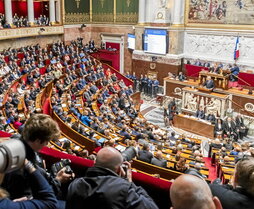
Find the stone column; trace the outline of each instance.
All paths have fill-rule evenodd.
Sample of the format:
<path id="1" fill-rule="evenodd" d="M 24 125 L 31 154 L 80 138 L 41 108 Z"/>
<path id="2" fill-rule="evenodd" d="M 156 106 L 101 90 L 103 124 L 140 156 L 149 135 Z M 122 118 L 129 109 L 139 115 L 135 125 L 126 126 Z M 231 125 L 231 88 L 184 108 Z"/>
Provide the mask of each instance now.
<path id="1" fill-rule="evenodd" d="M 49 22 L 52 24 L 54 24 L 56 21 L 55 6 L 55 0 L 49 0 Z"/>
<path id="2" fill-rule="evenodd" d="M 172 24 L 178 25 L 179 24 L 183 24 L 184 22 L 184 12 L 185 4 L 185 0 L 174 0 L 173 15 Z"/>
<path id="3" fill-rule="evenodd" d="M 56 3 L 56 7 L 55 12 L 56 12 L 55 16 L 56 22 L 60 23 L 61 21 L 61 5 L 60 0 L 57 0 Z"/>
<path id="4" fill-rule="evenodd" d="M 7 24 L 8 24 L 12 25 L 13 21 L 12 8 L 12 1 L 10 0 L 4 0 L 5 14 L 5 16 Z"/>
<path id="5" fill-rule="evenodd" d="M 28 21 L 32 26 L 34 23 L 34 4 L 33 0 L 27 0 L 28 15 Z"/>
<path id="6" fill-rule="evenodd" d="M 145 17 L 146 5 L 145 4 L 146 0 L 139 0 L 139 12 L 138 23 L 141 24 L 145 23 L 146 21 L 145 22 Z"/>

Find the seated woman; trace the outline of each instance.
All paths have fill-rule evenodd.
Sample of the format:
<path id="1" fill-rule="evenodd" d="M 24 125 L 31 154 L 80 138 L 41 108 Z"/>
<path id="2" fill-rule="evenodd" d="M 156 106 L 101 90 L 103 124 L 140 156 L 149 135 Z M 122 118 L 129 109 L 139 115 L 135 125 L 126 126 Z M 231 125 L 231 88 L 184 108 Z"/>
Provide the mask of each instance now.
<path id="1" fill-rule="evenodd" d="M 17 129 L 21 126 L 23 125 L 20 121 L 20 117 L 18 115 L 14 117 L 14 120 L 13 125 L 15 129 Z"/>

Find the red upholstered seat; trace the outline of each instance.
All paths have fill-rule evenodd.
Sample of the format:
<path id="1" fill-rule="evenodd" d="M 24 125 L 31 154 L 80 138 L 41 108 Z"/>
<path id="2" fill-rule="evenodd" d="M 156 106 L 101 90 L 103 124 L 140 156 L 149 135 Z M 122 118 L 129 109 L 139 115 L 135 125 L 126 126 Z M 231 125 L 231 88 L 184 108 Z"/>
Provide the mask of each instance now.
<path id="1" fill-rule="evenodd" d="M 143 187 L 156 202 L 159 208 L 162 209 L 166 209 L 170 208 L 170 205 L 169 190 L 172 183 L 167 181 L 162 180 L 145 174 L 140 173 L 132 172 L 133 178 L 133 180 L 135 184 Z M 54 163 L 61 160 L 62 159 L 70 159 L 72 163 L 71 166 L 74 169 L 81 170 L 87 167 L 91 167 L 95 164 L 94 163 L 93 161 L 89 160 L 79 157 L 63 153 L 53 149 L 47 148 L 49 147 L 44 147 L 40 152 L 47 163 Z"/>

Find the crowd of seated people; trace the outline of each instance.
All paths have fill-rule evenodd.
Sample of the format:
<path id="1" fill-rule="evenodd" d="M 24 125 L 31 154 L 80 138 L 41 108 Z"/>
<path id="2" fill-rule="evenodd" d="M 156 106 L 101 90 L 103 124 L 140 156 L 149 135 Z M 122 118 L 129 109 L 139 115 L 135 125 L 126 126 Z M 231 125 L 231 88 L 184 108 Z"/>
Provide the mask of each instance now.
<path id="1" fill-rule="evenodd" d="M 159 142 L 163 136 L 161 130 L 156 127 L 137 117 L 137 112 L 133 106 L 130 96 L 133 91 L 130 87 L 126 87 L 123 81 L 117 79 L 115 74 L 103 69 L 100 63 L 96 63 L 96 61 L 87 56 L 85 62 L 81 60 L 75 64 L 81 64 L 74 69 L 72 65 L 67 67 L 65 77 L 57 82 L 51 98 L 51 102 L 53 109 L 58 116 L 67 124 L 81 134 L 95 141 L 97 146 L 103 147 L 104 143 L 91 137 L 91 129 L 88 132 L 85 127 L 90 127 L 90 128 L 106 137 L 110 137 L 109 131 L 110 132 L 122 137 L 126 144 L 128 140 L 135 139 L 144 144 L 150 142 L 150 141 Z M 72 115 L 64 114 L 64 108 L 60 105 L 66 98 L 67 97 L 67 106 Z M 153 161 L 154 162 L 162 161 L 165 167 L 165 159 L 162 159 L 160 152 L 155 154 Z M 99 114 L 93 111 L 92 105 L 93 101 L 97 102 L 99 110 Z M 80 91 L 82 91 L 83 107 L 81 111 L 79 100 L 78 100 Z M 65 90 L 66 86 L 70 86 L 70 90 Z M 107 77 L 107 82 L 104 82 L 104 77 Z M 78 121 L 73 120 L 73 116 L 77 118 Z"/>
<path id="2" fill-rule="evenodd" d="M 41 15 L 37 18 L 34 19 L 34 22 L 32 26 L 28 21 L 28 18 L 23 16 L 19 16 L 16 12 L 13 17 L 13 23 L 14 27 L 18 28 L 22 27 L 39 26 L 50 26 L 49 19 L 46 15 Z M 12 26 L 10 24 L 6 23 L 5 15 L 4 14 L 0 14 L 0 28 L 11 28 Z"/>
<path id="3" fill-rule="evenodd" d="M 87 55 L 83 58 L 82 53 L 77 53 L 73 46 L 65 46 L 61 43 L 57 43 L 51 48 L 52 54 L 45 50 L 45 60 L 41 57 L 47 74 L 39 76 L 38 69 L 34 71 L 29 69 L 29 64 L 27 64 L 27 71 L 24 75 L 29 74 L 27 80 L 20 83 L 18 88 L 23 91 L 18 92 L 19 96 L 24 95 L 24 99 L 28 104 L 36 98 L 36 90 L 38 87 L 34 86 L 36 79 L 40 79 L 37 83 L 45 87 L 47 78 L 50 81 L 55 80 L 54 88 L 52 94 L 51 102 L 54 110 L 63 121 L 74 129 L 90 138 L 94 139 L 100 147 L 106 147 L 96 158 L 94 155 L 89 157 L 89 153 L 83 149 L 77 151 L 73 149 L 69 140 L 60 141 L 52 138 L 52 141 L 68 153 L 95 160 L 99 167 L 103 167 L 100 160 L 105 158 L 99 158 L 103 152 L 107 153 L 109 147 L 117 147 L 118 142 L 109 136 L 113 132 L 122 136 L 123 141 L 126 145 L 126 149 L 122 154 L 124 159 L 130 160 L 136 157 L 149 163 L 162 167 L 167 167 L 168 162 L 175 162 L 171 168 L 177 171 L 194 174 L 199 177 L 206 178 L 200 174 L 200 169 L 203 165 L 202 157 L 199 144 L 194 141 L 183 136 L 178 137 L 149 123 L 143 118 L 138 117 L 138 113 L 133 106 L 130 96 L 133 91 L 130 87 L 126 87 L 122 81 L 116 78 L 113 73 L 107 73 L 98 62 Z M 16 127 L 22 126 L 19 115 L 15 113 L 17 106 L 17 98 L 16 91 L 8 90 L 9 96 L 4 106 L 8 106 L 8 110 L 10 116 L 8 119 L 13 120 Z M 72 56 L 67 53 L 62 52 L 68 49 L 73 49 L 72 53 L 76 66 L 67 62 L 66 66 L 63 61 L 67 56 Z M 102 133 L 106 138 L 107 134 L 110 140 L 103 142 L 98 142 L 94 135 L 94 131 Z M 73 196 L 77 191 L 74 187 L 79 185 L 79 180 L 72 185 L 69 196 L 70 205 L 74 201 Z M 66 113 L 62 105 L 64 101 L 67 104 L 72 114 Z M 95 101 L 99 112 L 96 112 L 92 105 Z M 26 61 L 29 61 L 33 53 L 29 52 Z M 47 56 L 51 56 L 50 61 L 54 61 L 46 64 Z M 38 57 L 36 57 L 34 65 L 37 66 Z M 225 155 L 226 150 L 222 148 L 221 153 Z M 84 69 L 76 67 L 81 63 Z M 66 76 L 62 78 L 62 72 L 66 72 Z M 106 73 L 108 82 L 103 79 Z M 225 147 L 229 147 L 229 143 L 225 142 Z M 14 57 L 18 55 L 14 52 L 11 52 Z M 86 127 L 94 129 L 87 131 Z M 22 65 L 18 61 L 17 66 Z M 225 162 L 229 161 L 225 156 Z M 242 186 L 241 181 L 237 184 Z M 20 59 L 14 60 L 12 61 L 16 62 Z M 80 97 L 83 102 L 79 102 Z M 81 109 L 79 104 L 83 104 Z M 32 110 L 34 105 L 30 105 Z M 151 206 L 153 209 L 157 206 Z M 23 70 L 24 66 L 19 70 Z M 98 169 L 95 165 L 94 169 Z M 86 201 L 81 202 L 86 204 Z M 149 201 L 150 205 L 153 202 Z M 22 89 L 23 84 L 25 88 Z M 170 152 L 170 159 L 168 156 Z M 6 92 L 7 89 L 2 91 Z"/>

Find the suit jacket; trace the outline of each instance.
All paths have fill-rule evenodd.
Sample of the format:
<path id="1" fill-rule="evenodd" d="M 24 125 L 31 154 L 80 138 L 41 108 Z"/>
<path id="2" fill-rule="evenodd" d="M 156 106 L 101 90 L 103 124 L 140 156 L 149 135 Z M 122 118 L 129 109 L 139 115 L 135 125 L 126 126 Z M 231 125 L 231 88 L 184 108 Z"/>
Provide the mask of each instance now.
<path id="1" fill-rule="evenodd" d="M 205 114 L 203 110 L 199 111 L 201 110 L 197 110 L 196 115 L 194 115 L 198 118 L 203 119 L 205 118 Z"/>
<path id="2" fill-rule="evenodd" d="M 156 205 L 146 192 L 145 190 L 140 187 L 138 187 L 133 183 L 131 183 L 124 179 L 119 177 L 117 174 L 110 170 L 100 167 L 92 167 L 87 170 L 85 177 L 80 178 L 76 179 L 69 185 L 66 207 L 66 209 L 83 209 L 85 204 L 85 208 L 90 209 L 113 209 L 111 208 L 142 209 L 144 208 L 149 209 L 159 209 Z"/>
<path id="3" fill-rule="evenodd" d="M 139 155 L 138 160 L 139 160 L 149 163 L 151 163 L 151 159 L 153 158 L 153 154 L 150 152 L 146 150 L 142 150 L 138 152 L 138 157 Z"/>
<path id="4" fill-rule="evenodd" d="M 164 159 L 159 159 L 155 157 L 153 157 L 151 161 L 151 164 L 161 167 L 166 168 L 167 164 L 167 161 Z"/>
<path id="5" fill-rule="evenodd" d="M 119 108 L 123 109 L 125 106 L 125 99 L 124 98 L 120 98 L 119 102 L 119 106 L 118 104 Z"/>
<path id="6" fill-rule="evenodd" d="M 237 128 L 238 127 L 243 127 L 244 125 L 245 127 L 244 122 L 242 117 L 236 117 L 235 121 L 236 123 Z"/>
<path id="7" fill-rule="evenodd" d="M 180 81 L 186 80 L 186 79 L 185 75 L 178 75 L 179 82 Z"/>
<path id="8" fill-rule="evenodd" d="M 254 207 L 254 196 L 253 196 L 249 194 L 242 188 L 235 188 L 235 189 L 230 185 L 225 185 L 211 184 L 210 187 L 213 195 L 218 197 L 219 198 L 222 205 L 223 209 L 253 209 Z"/>
<path id="9" fill-rule="evenodd" d="M 216 123 L 215 126 L 215 132 L 223 131 L 224 129 L 224 128 L 223 124 L 221 124 L 220 128 L 218 123 Z"/>
<path id="10" fill-rule="evenodd" d="M 204 82 L 206 83 L 202 84 L 208 89 L 213 89 L 215 87 L 214 82 L 213 80 L 208 80 Z"/>
<path id="11" fill-rule="evenodd" d="M 224 122 L 224 128 L 225 132 L 235 132 L 236 126 L 234 122 L 232 120 L 229 126 L 229 123 L 227 122 L 228 121 Z"/>
<path id="12" fill-rule="evenodd" d="M 209 114 L 206 119 L 212 123 L 214 124 L 216 119 L 214 115 L 213 114 Z"/>
<path id="13" fill-rule="evenodd" d="M 84 92 L 83 96 L 86 100 L 87 101 L 91 101 L 91 97 L 88 92 Z"/>

